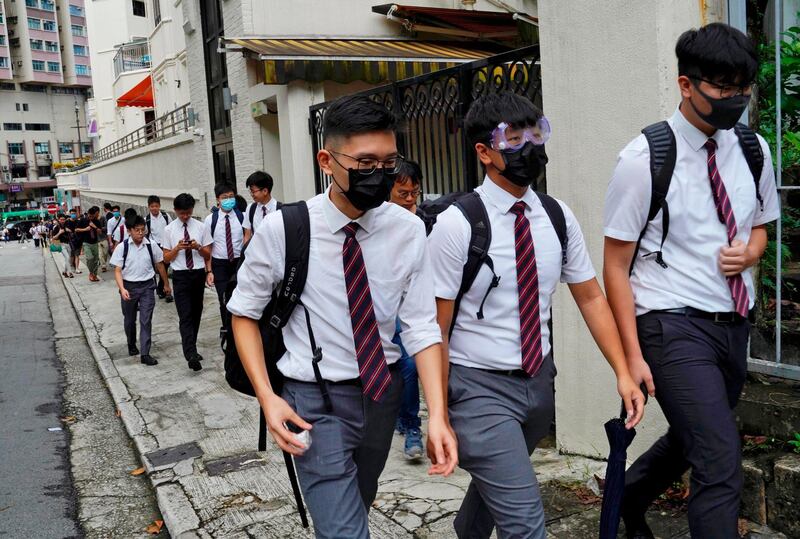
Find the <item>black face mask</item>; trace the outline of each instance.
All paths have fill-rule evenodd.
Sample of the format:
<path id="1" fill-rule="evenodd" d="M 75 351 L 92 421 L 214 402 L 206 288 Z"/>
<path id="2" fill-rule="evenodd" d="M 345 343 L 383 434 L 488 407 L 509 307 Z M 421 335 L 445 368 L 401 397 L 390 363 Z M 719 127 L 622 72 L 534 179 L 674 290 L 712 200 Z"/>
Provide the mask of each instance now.
<path id="1" fill-rule="evenodd" d="M 537 146 L 528 141 L 523 146 L 521 149 L 513 152 L 503 151 L 501 152 L 505 165 L 505 169 L 500 172 L 504 177 L 516 185 L 522 187 L 526 187 L 534 183 L 541 173 L 548 161 L 545 151 L 543 146 Z"/>
<path id="2" fill-rule="evenodd" d="M 357 169 L 348 168 L 349 189 L 342 192 L 348 200 L 354 207 L 360 211 L 366 212 L 379 206 L 390 199 L 391 190 L 396 178 L 396 172 L 390 172 L 383 168 L 377 168 L 371 173 L 366 175 L 360 173 Z M 341 188 L 334 176 L 334 182 Z"/>
<path id="3" fill-rule="evenodd" d="M 694 104 L 691 99 L 689 101 L 696 114 L 704 121 L 716 129 L 721 130 L 727 130 L 733 128 L 740 119 L 750 100 L 750 96 L 742 95 L 733 96 L 725 98 L 713 98 L 702 91 L 696 83 L 695 87 L 711 106 L 711 112 L 708 114 L 701 113 Z"/>

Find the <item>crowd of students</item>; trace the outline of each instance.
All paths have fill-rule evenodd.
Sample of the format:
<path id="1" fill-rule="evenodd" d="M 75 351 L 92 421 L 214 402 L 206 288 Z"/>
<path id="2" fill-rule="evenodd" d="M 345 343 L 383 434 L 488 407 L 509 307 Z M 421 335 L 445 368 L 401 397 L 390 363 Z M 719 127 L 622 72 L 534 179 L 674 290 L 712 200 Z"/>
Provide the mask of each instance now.
<path id="1" fill-rule="evenodd" d="M 555 370 L 549 321 L 553 295 L 559 282 L 566 283 L 596 343 L 614 371 L 630 429 L 643 418 L 645 391 L 656 398 L 670 424 L 668 433 L 630 467 L 622 511 L 628 538 L 653 538 L 644 517 L 649 504 L 691 467 L 689 523 L 693 537 L 735 538 L 742 481 L 738 434 L 732 412 L 743 386 L 754 293 L 751 269 L 766 249 L 765 224 L 776 219 L 779 211 L 769 147 L 754 135 L 764 166 L 754 173 L 735 125 L 748 102 L 757 67 L 756 52 L 747 37 L 727 25 L 714 24 L 684 33 L 676 45 L 681 103 L 661 127 L 674 154 L 662 199 L 653 212 L 652 142 L 649 128 L 622 150 L 609 186 L 605 211 L 604 279 L 608 301 L 596 277 L 579 223 L 566 204 L 531 190 L 548 160 L 543 147 L 552 133 L 547 119 L 529 100 L 506 91 L 477 98 L 466 115 L 464 128 L 485 173 L 482 185 L 433 217 L 418 206 L 423 182 L 420 167 L 397 152 L 397 119 L 384 106 L 360 95 L 336 99 L 325 112 L 319 167 L 333 180 L 328 190 L 307 202 L 309 244 L 306 279 L 298 308 L 283 330 L 286 352 L 276 365 L 285 379 L 280 395 L 272 390 L 258 324 L 283 274 L 291 246 L 280 204 L 271 195 L 273 183 L 268 173 L 256 172 L 246 180 L 254 203 L 238 205 L 234 186 L 216 185 L 217 206 L 203 222 L 192 218 L 195 200 L 187 193 L 173 199 L 173 221 L 150 196 L 148 216 L 121 216 L 114 206 L 103 228 L 96 206 L 77 222 L 60 217 L 55 237 L 81 238 L 92 281 L 103 263 L 95 247 L 105 232 L 122 301 L 129 351 L 148 365 L 153 294 L 176 303 L 184 356 L 190 369 L 203 369 L 197 343 L 204 287 L 216 287 L 223 319 L 229 311 L 236 345 L 277 446 L 295 456 L 300 484 L 318 537 L 369 537 L 368 516 L 395 429 L 406 435 L 406 455 L 418 459 L 423 453 L 419 408 L 421 382 L 428 408 L 427 445 L 431 474 L 449 475 L 458 464 L 473 478 L 454 523 L 457 537 L 467 537 L 544 538 L 546 518 L 530 455 L 553 423 Z M 78 265 L 69 251 L 64 253 L 68 277 Z M 234 274 L 238 282 L 226 305 L 224 291 Z M 139 313 L 141 351 L 136 348 L 135 316 Z M 315 345 L 323 350 L 323 361 L 311 361 Z M 304 442 L 297 432 L 310 433 L 314 443 Z M 488 242 L 484 250 L 474 248 L 481 236 Z"/>

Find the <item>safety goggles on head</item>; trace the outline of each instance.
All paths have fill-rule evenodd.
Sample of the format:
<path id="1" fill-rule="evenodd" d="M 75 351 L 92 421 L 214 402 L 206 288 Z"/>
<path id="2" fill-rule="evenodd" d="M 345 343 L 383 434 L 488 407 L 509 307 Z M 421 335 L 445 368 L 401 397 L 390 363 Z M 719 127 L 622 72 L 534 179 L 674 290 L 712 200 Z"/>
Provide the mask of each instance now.
<path id="1" fill-rule="evenodd" d="M 549 140 L 551 133 L 550 125 L 546 117 L 542 116 L 534 126 L 529 126 L 522 128 L 514 127 L 503 121 L 492 131 L 490 140 L 491 148 L 497 151 L 516 151 L 523 147 L 526 142 L 530 142 L 537 146 L 543 145 Z"/>

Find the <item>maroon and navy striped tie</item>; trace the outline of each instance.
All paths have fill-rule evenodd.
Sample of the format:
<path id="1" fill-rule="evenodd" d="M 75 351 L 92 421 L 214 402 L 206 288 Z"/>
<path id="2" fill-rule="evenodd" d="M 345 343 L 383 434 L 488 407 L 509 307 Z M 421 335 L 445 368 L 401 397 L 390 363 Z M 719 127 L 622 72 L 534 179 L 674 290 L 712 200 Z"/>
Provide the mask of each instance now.
<path id="1" fill-rule="evenodd" d="M 515 243 L 519 306 L 522 369 L 531 377 L 535 376 L 542 364 L 541 322 L 540 317 L 538 272 L 535 251 L 530 228 L 530 220 L 525 216 L 526 202 L 518 201 L 512 207 L 510 211 L 516 215 L 515 226 Z"/>
<path id="2" fill-rule="evenodd" d="M 225 224 L 226 244 L 228 260 L 233 262 L 234 258 L 234 251 L 231 232 L 231 227 L 229 218 L 229 214 L 225 214 Z"/>
<path id="3" fill-rule="evenodd" d="M 355 348 L 363 394 L 375 401 L 379 401 L 391 383 L 391 377 L 385 359 L 384 351 L 375 315 L 365 266 L 360 246 L 355 237 L 358 227 L 358 223 L 350 223 L 343 228 L 346 238 L 343 244 L 343 265 Z"/>
<path id="4" fill-rule="evenodd" d="M 716 159 L 717 142 L 713 139 L 709 139 L 704 145 L 708 154 L 708 171 L 714 200 L 719 220 L 726 225 L 729 245 L 733 242 L 737 234 L 737 225 L 730 201 L 718 170 Z M 735 311 L 743 317 L 747 317 L 749 310 L 749 296 L 742 275 L 738 275 L 727 277 L 727 281 L 730 289 Z"/>
<path id="5" fill-rule="evenodd" d="M 194 265 L 193 254 L 192 249 L 187 249 L 184 251 L 186 258 L 186 266 L 188 270 L 194 269 Z M 183 231 L 184 240 L 188 242 L 190 239 L 187 223 L 184 223 L 183 228 L 184 226 L 184 233 Z"/>

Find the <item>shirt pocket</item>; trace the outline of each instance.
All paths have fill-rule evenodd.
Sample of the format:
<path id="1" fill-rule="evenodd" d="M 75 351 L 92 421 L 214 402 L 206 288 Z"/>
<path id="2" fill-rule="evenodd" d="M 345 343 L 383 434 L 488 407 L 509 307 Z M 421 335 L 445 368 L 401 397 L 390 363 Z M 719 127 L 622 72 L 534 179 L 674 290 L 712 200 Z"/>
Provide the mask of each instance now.
<path id="1" fill-rule="evenodd" d="M 734 186 L 733 193 L 729 193 L 737 225 L 738 230 L 751 228 L 755 216 L 756 208 L 758 204 L 755 187 L 755 182 L 748 169 L 739 182 Z"/>
<path id="2" fill-rule="evenodd" d="M 394 323 L 397 315 L 406 281 L 404 278 L 386 279 L 378 279 L 369 277 L 370 291 L 373 301 L 373 305 L 376 318 L 378 324 Z"/>

